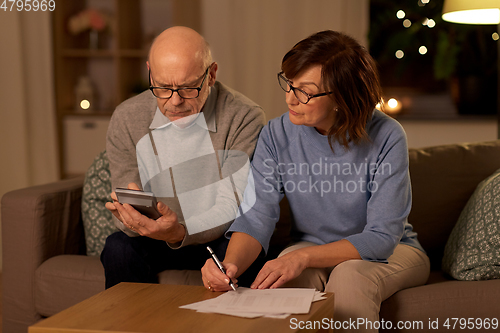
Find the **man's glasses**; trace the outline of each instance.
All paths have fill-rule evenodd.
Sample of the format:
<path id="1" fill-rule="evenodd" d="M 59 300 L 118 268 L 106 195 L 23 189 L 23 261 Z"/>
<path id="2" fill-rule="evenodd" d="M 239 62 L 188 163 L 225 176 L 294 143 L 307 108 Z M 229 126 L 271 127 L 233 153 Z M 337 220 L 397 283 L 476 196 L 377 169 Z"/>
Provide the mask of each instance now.
<path id="1" fill-rule="evenodd" d="M 149 88 L 155 97 L 162 99 L 167 99 L 171 98 L 174 92 L 177 92 L 180 97 L 184 99 L 194 99 L 198 97 L 201 90 L 206 79 L 208 72 L 211 67 L 211 64 L 206 70 L 204 74 L 203 80 L 200 86 L 195 88 L 188 87 L 175 89 L 164 87 L 158 87 L 152 86 L 151 81 L 151 72 L 149 69 L 149 83 L 150 87 Z"/>
<path id="2" fill-rule="evenodd" d="M 296 87 L 293 87 L 290 82 L 285 76 L 284 78 L 283 72 L 279 72 L 277 75 L 278 77 L 278 81 L 280 86 L 284 91 L 288 93 L 288 92 L 293 91 L 294 94 L 298 101 L 303 104 L 307 104 L 312 98 L 328 95 L 333 93 L 333 91 L 329 92 L 320 93 L 313 95 L 311 95 L 307 93 L 301 89 Z"/>

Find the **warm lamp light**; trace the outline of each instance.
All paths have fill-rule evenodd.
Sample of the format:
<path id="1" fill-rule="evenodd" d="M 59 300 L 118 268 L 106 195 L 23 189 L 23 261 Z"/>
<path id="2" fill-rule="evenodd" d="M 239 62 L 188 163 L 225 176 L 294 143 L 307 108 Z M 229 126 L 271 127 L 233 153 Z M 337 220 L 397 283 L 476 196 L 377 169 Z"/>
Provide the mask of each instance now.
<path id="1" fill-rule="evenodd" d="M 455 23 L 472 24 L 500 24 L 500 0 L 445 0 L 443 8 L 443 14 L 442 16 L 443 20 Z"/>
<path id="2" fill-rule="evenodd" d="M 90 108 L 90 102 L 87 100 L 85 99 L 80 102 L 80 107 L 85 110 Z"/>
<path id="3" fill-rule="evenodd" d="M 445 0 L 443 7 L 443 20 L 455 23 L 472 24 L 485 24 L 498 25 L 500 30 L 500 0 Z M 497 136 L 500 140 L 500 43 L 498 43 L 497 50 L 498 50 L 497 61 L 498 88 L 497 99 Z"/>
<path id="4" fill-rule="evenodd" d="M 401 112 L 402 110 L 402 106 L 403 106 L 401 102 L 395 98 L 391 97 L 388 101 L 382 100 L 382 104 L 378 103 L 375 108 L 391 116 L 395 116 Z"/>
<path id="5" fill-rule="evenodd" d="M 79 79 L 77 84 L 75 88 L 75 111 L 78 113 L 91 113 L 95 107 L 94 102 L 94 92 L 92 84 L 90 78 L 86 76 L 79 77 Z"/>
<path id="6" fill-rule="evenodd" d="M 395 115 L 399 113 L 402 109 L 402 105 L 401 102 L 394 98 L 390 98 L 384 106 L 384 110 L 387 114 L 391 115 Z"/>

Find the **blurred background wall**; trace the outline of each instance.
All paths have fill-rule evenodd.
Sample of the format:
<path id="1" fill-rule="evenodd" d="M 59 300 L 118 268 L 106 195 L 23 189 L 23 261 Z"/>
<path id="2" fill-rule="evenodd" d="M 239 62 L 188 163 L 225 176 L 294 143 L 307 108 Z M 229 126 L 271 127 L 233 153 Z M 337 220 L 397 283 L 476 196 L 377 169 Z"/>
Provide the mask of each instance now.
<path id="1" fill-rule="evenodd" d="M 263 107 L 269 120 L 278 116 L 287 111 L 284 92 L 278 86 L 276 74 L 280 71 L 281 59 L 294 44 L 315 32 L 328 29 L 346 32 L 366 46 L 369 20 L 369 2 L 365 0 L 336 1 L 326 0 L 305 1 L 301 0 L 256 0 L 252 1 L 236 0 L 207 0 L 202 2 L 202 30 L 205 37 L 212 47 L 215 60 L 219 63 L 218 79 L 232 87 L 244 93 Z"/>
<path id="2" fill-rule="evenodd" d="M 59 175 L 55 123 L 52 60 L 52 55 L 50 14 L 46 12 L 31 13 L 13 12 L 6 13 L 2 12 L 0 16 L 0 44 L 2 45 L 0 53 L 0 185 L 0 196 L 13 189 L 50 182 L 58 179 Z"/>

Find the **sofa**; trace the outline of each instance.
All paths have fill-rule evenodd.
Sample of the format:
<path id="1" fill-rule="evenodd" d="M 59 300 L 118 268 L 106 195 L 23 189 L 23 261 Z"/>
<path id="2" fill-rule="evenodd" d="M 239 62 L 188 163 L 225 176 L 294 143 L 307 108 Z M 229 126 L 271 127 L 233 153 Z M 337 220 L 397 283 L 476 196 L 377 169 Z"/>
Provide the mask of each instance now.
<path id="1" fill-rule="evenodd" d="M 26 332 L 28 326 L 104 290 L 104 273 L 98 256 L 86 256 L 81 210 L 83 176 L 44 185 L 15 190 L 4 195 L 1 202 L 2 239 L 3 249 L 3 333 Z M 399 321 L 409 324 L 401 332 L 423 331 L 448 332 L 454 330 L 444 326 L 447 319 L 458 318 L 500 318 L 500 280 L 460 281 L 452 279 L 441 270 L 441 262 L 447 240 L 462 210 L 479 183 L 500 168 L 500 141 L 447 145 L 418 149 L 410 149 L 410 174 L 412 182 L 413 206 L 409 219 L 431 261 L 431 274 L 425 285 L 399 291 L 382 303 L 381 319 L 395 324 Z M 272 240 L 272 248 L 276 253 L 286 244 L 291 217 L 285 199 L 281 204 L 282 214 Z M 162 272 L 159 276 L 160 283 L 175 284 L 202 284 L 199 271 L 172 271 Z M 420 322 L 425 326 L 409 328 L 413 322 Z M 390 332 L 399 332 L 393 327 Z"/>

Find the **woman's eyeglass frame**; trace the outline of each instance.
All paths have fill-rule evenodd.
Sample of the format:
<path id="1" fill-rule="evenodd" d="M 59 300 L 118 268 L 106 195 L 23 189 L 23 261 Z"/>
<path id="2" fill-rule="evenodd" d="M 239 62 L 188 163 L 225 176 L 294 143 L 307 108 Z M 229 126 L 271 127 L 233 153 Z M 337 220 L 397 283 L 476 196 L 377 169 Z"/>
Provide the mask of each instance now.
<path id="1" fill-rule="evenodd" d="M 333 93 L 333 91 L 320 93 L 312 95 L 311 95 L 307 93 L 301 89 L 293 86 L 287 78 L 283 75 L 285 73 L 282 71 L 277 74 L 278 81 L 281 88 L 287 93 L 291 91 L 293 91 L 295 96 L 300 103 L 305 104 L 306 104 L 313 98 L 324 96 L 328 95 Z M 301 95 L 298 95 L 297 92 L 301 92 Z M 283 87 L 282 83 L 287 85 Z M 303 99 L 305 96 L 306 100 L 304 101 Z"/>

